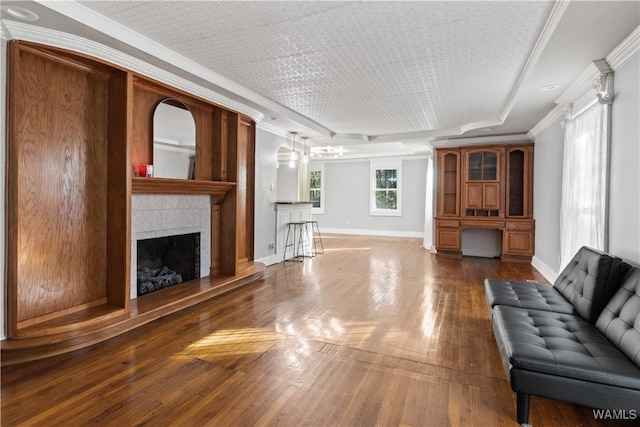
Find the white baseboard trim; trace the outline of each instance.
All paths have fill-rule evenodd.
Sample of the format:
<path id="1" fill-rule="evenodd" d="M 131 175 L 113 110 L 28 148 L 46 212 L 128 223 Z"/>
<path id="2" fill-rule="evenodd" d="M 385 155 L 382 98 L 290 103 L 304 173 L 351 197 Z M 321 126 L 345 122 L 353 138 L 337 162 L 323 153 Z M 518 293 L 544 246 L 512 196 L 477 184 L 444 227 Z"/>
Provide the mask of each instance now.
<path id="1" fill-rule="evenodd" d="M 423 232 L 400 231 L 386 230 L 357 229 L 331 228 L 322 228 L 320 233 L 336 234 L 359 235 L 379 236 L 394 237 L 400 237 L 423 238 L 424 234 Z"/>
<path id="2" fill-rule="evenodd" d="M 531 263 L 550 283 L 554 283 L 559 273 L 555 271 L 538 258 L 539 257 L 534 256 Z"/>
<path id="3" fill-rule="evenodd" d="M 266 268 L 267 267 L 271 265 L 279 263 L 282 259 L 282 255 L 274 254 L 273 254 L 266 257 L 260 259 L 256 259 L 255 262 L 260 262 L 264 264 Z"/>

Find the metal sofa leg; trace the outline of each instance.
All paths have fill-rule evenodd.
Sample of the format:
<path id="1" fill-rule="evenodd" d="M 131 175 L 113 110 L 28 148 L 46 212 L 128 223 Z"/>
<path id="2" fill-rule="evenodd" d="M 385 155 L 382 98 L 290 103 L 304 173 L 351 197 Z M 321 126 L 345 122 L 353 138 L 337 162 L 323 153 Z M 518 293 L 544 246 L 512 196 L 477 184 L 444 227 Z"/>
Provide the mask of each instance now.
<path id="1" fill-rule="evenodd" d="M 522 393 L 517 393 L 517 422 L 521 425 L 528 425 L 530 402 L 530 395 Z"/>

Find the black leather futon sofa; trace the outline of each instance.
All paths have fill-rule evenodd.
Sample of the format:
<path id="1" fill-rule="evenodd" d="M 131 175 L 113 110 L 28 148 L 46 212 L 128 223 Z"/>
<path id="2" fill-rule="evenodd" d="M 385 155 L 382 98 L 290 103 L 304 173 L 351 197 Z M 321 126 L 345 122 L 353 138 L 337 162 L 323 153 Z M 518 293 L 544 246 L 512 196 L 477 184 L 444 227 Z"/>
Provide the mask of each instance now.
<path id="1" fill-rule="evenodd" d="M 640 420 L 640 267 L 632 266 L 613 256 L 587 247 L 582 247 L 552 285 L 529 282 L 487 279 L 484 283 L 494 334 L 509 383 L 517 398 L 517 422 L 528 425 L 530 396 L 534 395 L 578 404 L 597 409 L 622 411 Z"/>

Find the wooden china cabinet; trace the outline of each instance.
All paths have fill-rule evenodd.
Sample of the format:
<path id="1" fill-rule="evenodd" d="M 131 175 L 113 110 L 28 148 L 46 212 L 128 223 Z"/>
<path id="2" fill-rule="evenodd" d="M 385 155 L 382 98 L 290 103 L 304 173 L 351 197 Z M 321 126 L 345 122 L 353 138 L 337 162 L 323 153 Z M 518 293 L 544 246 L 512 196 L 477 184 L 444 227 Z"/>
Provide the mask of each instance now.
<path id="1" fill-rule="evenodd" d="M 502 248 L 501 257 L 502 261 L 530 262 L 534 252 L 533 187 L 533 144 L 501 144 L 437 149 L 437 207 L 435 219 L 436 248 L 439 255 L 462 257 L 462 231 L 467 228 L 493 229 L 502 231 Z"/>

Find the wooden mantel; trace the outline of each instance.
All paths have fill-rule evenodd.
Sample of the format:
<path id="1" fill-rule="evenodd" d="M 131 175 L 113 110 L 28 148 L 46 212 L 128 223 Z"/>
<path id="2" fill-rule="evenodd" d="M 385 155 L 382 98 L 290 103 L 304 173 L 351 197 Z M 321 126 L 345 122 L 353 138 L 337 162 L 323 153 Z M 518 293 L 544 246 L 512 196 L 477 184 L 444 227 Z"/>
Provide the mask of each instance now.
<path id="1" fill-rule="evenodd" d="M 227 182 L 215 181 L 160 178 L 132 177 L 132 194 L 170 194 L 209 195 L 218 197 L 218 202 L 222 202 L 222 200 L 230 190 L 236 186 L 236 182 Z"/>

